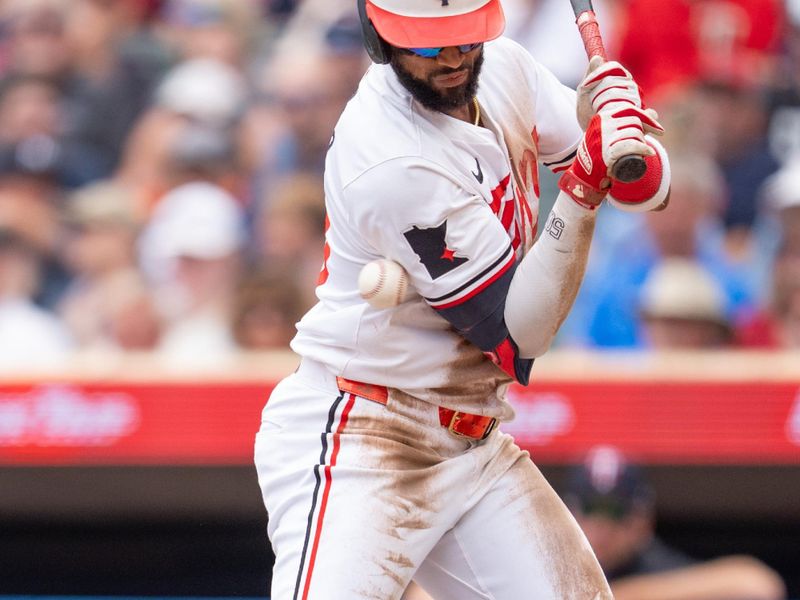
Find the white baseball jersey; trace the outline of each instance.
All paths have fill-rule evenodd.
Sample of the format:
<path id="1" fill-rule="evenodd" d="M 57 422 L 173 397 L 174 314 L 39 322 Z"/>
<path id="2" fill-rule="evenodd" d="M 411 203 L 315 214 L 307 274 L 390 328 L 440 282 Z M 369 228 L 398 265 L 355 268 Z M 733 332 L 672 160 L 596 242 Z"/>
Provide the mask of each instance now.
<path id="1" fill-rule="evenodd" d="M 575 116 L 575 91 L 563 86 L 515 42 L 502 38 L 486 44 L 477 98 L 481 108 L 482 128 L 421 106 L 401 84 L 389 65 L 372 65 L 339 120 L 326 161 L 325 187 L 328 222 L 324 263 L 317 292 L 319 303 L 302 318 L 291 348 L 300 355 L 327 365 L 333 373 L 349 379 L 395 388 L 432 403 L 509 420 L 514 414 L 502 397 L 506 384 L 516 379 L 526 384 L 533 360 L 520 359 L 503 321 L 504 298 L 517 263 L 534 242 L 538 207 L 538 162 L 558 171 L 569 166 L 582 133 Z M 358 294 L 357 279 L 361 267 L 380 256 L 399 262 L 408 272 L 418 296 L 392 309 L 371 308 Z"/>

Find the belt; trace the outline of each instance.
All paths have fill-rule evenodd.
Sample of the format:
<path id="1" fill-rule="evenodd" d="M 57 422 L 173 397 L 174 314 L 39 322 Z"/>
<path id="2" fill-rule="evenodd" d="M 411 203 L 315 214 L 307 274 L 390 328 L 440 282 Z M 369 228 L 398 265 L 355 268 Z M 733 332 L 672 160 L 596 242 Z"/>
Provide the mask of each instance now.
<path id="1" fill-rule="evenodd" d="M 438 407 L 440 424 L 448 430 L 452 435 L 478 440 L 482 440 L 488 437 L 497 425 L 497 418 L 467 413 L 443 407 Z M 385 405 L 388 401 L 388 389 L 384 386 L 369 384 L 350 380 L 340 377 L 336 377 L 339 390 Z"/>

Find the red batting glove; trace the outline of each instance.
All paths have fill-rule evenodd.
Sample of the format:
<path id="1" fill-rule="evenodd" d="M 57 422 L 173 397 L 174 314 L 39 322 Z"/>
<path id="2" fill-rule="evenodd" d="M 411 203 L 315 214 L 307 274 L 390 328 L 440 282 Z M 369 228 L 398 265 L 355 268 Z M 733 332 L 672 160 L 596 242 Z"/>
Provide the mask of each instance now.
<path id="1" fill-rule="evenodd" d="M 591 119 L 576 152 L 576 156 L 572 164 L 559 181 L 559 187 L 582 206 L 592 209 L 599 205 L 610 188 L 609 170 L 616 161 L 623 156 L 632 154 L 647 157 L 655 154 L 655 150 L 645 143 L 641 123 L 637 114 L 625 109 L 617 115 L 602 111 Z"/>
<path id="2" fill-rule="evenodd" d="M 569 195 L 578 204 L 588 209 L 593 210 L 601 203 L 610 187 L 611 181 L 608 175 L 608 167 L 603 157 L 604 149 L 602 119 L 601 115 L 594 115 L 589 122 L 583 138 L 578 146 L 575 159 L 570 167 L 561 177 L 558 184 L 560 189 Z"/>

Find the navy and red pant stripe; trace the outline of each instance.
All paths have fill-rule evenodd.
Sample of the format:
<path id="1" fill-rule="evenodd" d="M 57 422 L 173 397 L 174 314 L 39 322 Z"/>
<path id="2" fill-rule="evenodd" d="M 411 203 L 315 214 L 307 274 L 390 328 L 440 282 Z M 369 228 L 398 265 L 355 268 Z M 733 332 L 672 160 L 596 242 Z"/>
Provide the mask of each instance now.
<path id="1" fill-rule="evenodd" d="M 308 517 L 306 532 L 298 571 L 293 600 L 307 600 L 322 532 L 325 514 L 332 484 L 332 469 L 336 464 L 340 447 L 340 437 L 347 424 L 349 414 L 355 401 L 355 396 L 348 393 L 346 402 L 343 393 L 336 398 L 329 411 L 325 431 L 321 435 L 321 451 L 319 464 L 314 466 L 315 485 Z M 343 401 L 345 403 L 334 432 L 334 426 L 338 410 Z M 314 525 L 316 515 L 316 527 Z"/>

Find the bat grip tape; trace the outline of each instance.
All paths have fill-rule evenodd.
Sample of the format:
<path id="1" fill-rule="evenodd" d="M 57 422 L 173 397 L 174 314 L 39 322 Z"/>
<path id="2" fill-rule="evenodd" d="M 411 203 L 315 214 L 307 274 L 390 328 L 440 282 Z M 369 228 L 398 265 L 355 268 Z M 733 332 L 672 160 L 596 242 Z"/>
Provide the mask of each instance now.
<path id="1" fill-rule="evenodd" d="M 585 11 L 578 15 L 576 22 L 587 54 L 590 58 L 598 55 L 606 58 L 605 50 L 596 17 L 594 11 Z"/>

